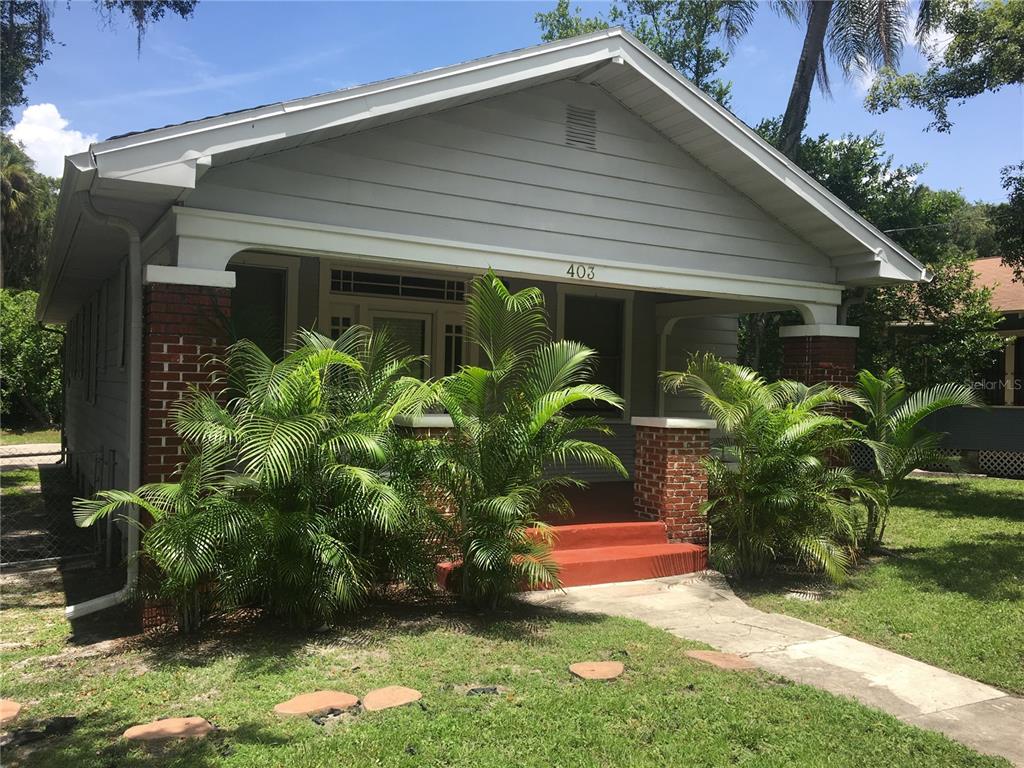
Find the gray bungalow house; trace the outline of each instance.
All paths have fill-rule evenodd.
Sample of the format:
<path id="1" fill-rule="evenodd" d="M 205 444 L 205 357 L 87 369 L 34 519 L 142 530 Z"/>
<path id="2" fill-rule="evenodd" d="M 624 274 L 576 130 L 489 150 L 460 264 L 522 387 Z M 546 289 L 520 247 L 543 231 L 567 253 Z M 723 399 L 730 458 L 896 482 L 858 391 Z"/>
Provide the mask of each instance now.
<path id="1" fill-rule="evenodd" d="M 673 490 L 678 473 L 698 471 L 672 457 L 705 443 L 672 440 L 675 434 L 703 433 L 712 427 L 688 401 L 659 392 L 657 371 L 681 365 L 686 353 L 707 349 L 727 358 L 735 354 L 738 313 L 797 308 L 804 324 L 784 328 L 786 375 L 805 380 L 850 381 L 858 329 L 844 324 L 843 289 L 928 278 L 922 265 L 758 137 L 753 131 L 623 30 L 612 29 L 372 84 L 116 136 L 66 160 L 53 245 L 38 306 L 39 320 L 67 325 L 66 440 L 70 465 L 86 491 L 158 480 L 172 473 L 181 451 L 167 420 L 169 406 L 193 383 L 204 379 L 200 358 L 226 341 L 210 332 L 210 317 L 230 314 L 237 331 L 278 352 L 297 326 L 314 326 L 329 334 L 355 323 L 388 328 L 431 361 L 424 375 L 444 375 L 474 356 L 463 341 L 463 300 L 467 279 L 491 267 L 514 287 L 537 284 L 545 293 L 558 333 L 584 341 L 600 352 L 600 377 L 626 397 L 626 413 L 607 415 L 616 432 L 609 444 L 638 475 L 637 512 L 665 523 L 670 541 L 701 541 L 684 519 L 705 490 Z M 129 553 L 137 546 L 137 531 L 125 532 Z"/>

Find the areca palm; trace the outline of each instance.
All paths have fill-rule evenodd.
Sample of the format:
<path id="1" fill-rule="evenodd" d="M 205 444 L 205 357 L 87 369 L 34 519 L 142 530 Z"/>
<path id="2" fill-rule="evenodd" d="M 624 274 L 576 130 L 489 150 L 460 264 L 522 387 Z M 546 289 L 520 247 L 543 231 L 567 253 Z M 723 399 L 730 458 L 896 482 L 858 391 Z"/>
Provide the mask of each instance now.
<path id="1" fill-rule="evenodd" d="M 430 387 L 401 373 L 415 359 L 400 357 L 386 338 L 357 326 L 333 341 L 312 331 L 301 331 L 294 349 L 276 363 L 249 339 L 232 344 L 222 362 L 224 391 L 215 395 L 197 392 L 175 408 L 175 431 L 200 452 L 184 471 L 182 483 L 194 466 L 230 466 L 233 470 L 217 477 L 216 485 L 199 494 L 190 510 L 199 523 L 228 514 L 230 534 L 211 538 L 203 559 L 203 576 L 215 581 L 218 599 L 225 605 L 257 604 L 279 618 L 303 624 L 326 621 L 360 604 L 379 573 L 379 544 L 402 532 L 410 510 L 385 476 L 393 417 L 402 412 L 416 412 L 431 398 Z M 164 500 L 172 492 L 161 486 L 145 486 L 132 498 Z M 160 515 L 167 527 L 180 523 L 180 508 L 167 506 Z M 166 559 L 184 558 L 177 539 L 166 541 Z M 93 511 L 90 520 L 115 510 L 84 501 L 79 508 Z"/>
<path id="2" fill-rule="evenodd" d="M 591 383 L 596 352 L 574 341 L 551 341 L 542 293 L 534 287 L 511 294 L 499 278 L 492 273 L 474 279 L 466 310 L 467 336 L 478 345 L 488 367 L 468 366 L 441 381 L 439 397 L 455 424 L 452 439 L 438 443 L 434 474 L 452 510 L 450 533 L 462 557 L 457 579 L 463 599 L 475 605 L 494 606 L 521 585 L 558 584 L 557 568 L 550 556 L 550 536 L 541 516 L 569 511 L 563 489 L 585 485 L 566 471 L 567 464 L 578 463 L 626 473 L 618 458 L 604 447 L 577 437 L 583 431 L 608 432 L 601 418 L 571 413 L 571 405 L 588 402 L 621 407 L 622 399 L 606 387 Z"/>
<path id="3" fill-rule="evenodd" d="M 891 67 L 898 63 L 906 37 L 907 0 L 813 0 L 804 3 L 806 11 L 806 30 L 791 92 L 784 115 L 780 132 L 779 148 L 788 157 L 795 158 L 806 121 L 811 93 L 816 82 L 824 94 L 830 93 L 828 62 L 830 55 L 846 75 L 857 69 L 867 74 L 882 66 Z M 934 20 L 930 3 L 926 1 L 920 6 L 916 31 L 919 38 L 931 30 Z M 792 4 L 788 4 L 786 15 L 797 21 Z"/>
<path id="4" fill-rule="evenodd" d="M 867 546 L 881 545 L 892 504 L 899 494 L 901 484 L 909 473 L 941 458 L 942 434 L 928 430 L 921 423 L 930 415 L 949 407 L 981 407 L 981 401 L 971 387 L 954 383 L 939 385 L 913 393 L 909 391 L 901 373 L 892 367 L 879 377 L 866 370 L 859 372 L 857 380 L 858 399 L 856 403 L 860 409 L 863 421 L 858 423 L 864 442 L 872 451 L 874 463 L 871 473 L 882 490 L 869 502 L 865 542 Z"/>
<path id="5" fill-rule="evenodd" d="M 108 515 L 136 506 L 150 518 L 142 533 L 141 544 L 143 555 L 156 567 L 146 571 L 155 576 L 146 586 L 146 591 L 172 602 L 177 610 L 180 629 L 187 632 L 198 627 L 208 613 L 214 598 L 212 588 L 218 575 L 223 548 L 238 537 L 247 526 L 248 509 L 236 500 L 230 490 L 229 454 L 223 450 L 208 450 L 195 455 L 185 467 L 178 482 L 145 485 L 133 492 L 118 490 L 101 491 L 92 499 L 76 499 L 74 512 L 78 525 L 87 526 Z M 125 517 L 128 524 L 138 524 Z"/>
<path id="6" fill-rule="evenodd" d="M 872 489 L 846 468 L 834 466 L 831 459 L 855 438 L 845 421 L 829 409 L 855 401 L 853 393 L 822 384 L 809 387 L 794 381 L 767 382 L 752 369 L 727 363 L 710 354 L 692 357 L 685 372 L 663 372 L 662 381 L 668 391 L 683 391 L 697 397 L 726 440 L 721 456 L 706 458 L 710 498 L 706 505 L 717 559 L 742 577 L 762 576 L 776 561 L 787 559 L 824 572 L 831 580 L 842 580 L 851 563 L 858 521 L 851 500 L 869 495 Z"/>

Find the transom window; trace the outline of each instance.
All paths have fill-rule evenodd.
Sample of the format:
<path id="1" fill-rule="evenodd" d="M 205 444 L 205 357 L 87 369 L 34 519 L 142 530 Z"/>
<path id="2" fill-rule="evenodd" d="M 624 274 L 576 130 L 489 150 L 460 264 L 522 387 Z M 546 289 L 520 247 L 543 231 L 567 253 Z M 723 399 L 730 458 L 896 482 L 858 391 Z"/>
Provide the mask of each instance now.
<path id="1" fill-rule="evenodd" d="M 407 275 L 400 275 L 337 269 L 330 269 L 330 290 L 335 293 L 369 294 L 373 295 L 428 299 L 456 302 L 465 301 L 465 281 Z"/>

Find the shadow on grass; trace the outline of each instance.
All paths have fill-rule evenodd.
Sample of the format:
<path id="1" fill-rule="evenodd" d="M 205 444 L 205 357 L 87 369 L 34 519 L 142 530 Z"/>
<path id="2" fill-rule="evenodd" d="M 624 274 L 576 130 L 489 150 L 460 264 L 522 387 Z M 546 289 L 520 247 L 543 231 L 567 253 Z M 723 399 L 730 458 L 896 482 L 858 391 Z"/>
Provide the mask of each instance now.
<path id="1" fill-rule="evenodd" d="M 971 542 L 955 542 L 942 546 L 923 548 L 908 547 L 903 549 L 898 557 L 891 558 L 887 561 L 900 577 L 920 590 L 958 592 L 982 601 L 1013 600 L 1024 599 L 1024 586 L 1018 577 L 1024 572 L 1024 534 L 992 533 L 976 536 Z"/>
<path id="2" fill-rule="evenodd" d="M 547 642 L 547 630 L 552 622 L 586 625 L 600 621 L 603 617 L 590 614 L 566 612 L 538 606 L 516 604 L 507 609 L 485 614 L 467 610 L 442 595 L 436 600 L 416 603 L 383 602 L 370 605 L 364 613 L 323 631 L 284 627 L 279 621 L 252 611 L 239 611 L 215 618 L 196 633 L 184 635 L 169 627 L 127 639 L 125 648 L 140 652 L 150 667 L 179 666 L 198 668 L 210 665 L 225 655 L 237 658 L 236 675 L 245 676 L 284 672 L 307 663 L 301 650 L 338 648 L 360 651 L 382 650 L 398 636 L 416 637 L 436 632 L 456 633 L 540 646 Z"/>
<path id="3" fill-rule="evenodd" d="M 248 724 L 229 729 L 219 728 L 203 740 L 176 740 L 143 744 L 128 742 L 121 737 L 126 729 L 139 723 L 125 721 L 108 713 L 94 712 L 83 718 L 65 734 L 44 736 L 28 743 L 4 747 L 4 765 L 41 765 L 74 766 L 95 764 L 121 768 L 171 763 L 196 768 L 218 765 L 240 745 L 255 744 L 266 747 L 286 745 L 288 741 L 264 726 Z M 25 719 L 13 732 L 15 737 L 27 731 L 42 731 L 48 721 Z"/>
<path id="4" fill-rule="evenodd" d="M 984 480 L 980 482 L 977 478 L 952 478 L 939 481 L 911 476 L 905 482 L 904 491 L 898 496 L 897 506 L 915 507 L 952 518 L 965 517 L 1000 518 L 1010 521 L 1024 522 L 1024 480 Z"/>

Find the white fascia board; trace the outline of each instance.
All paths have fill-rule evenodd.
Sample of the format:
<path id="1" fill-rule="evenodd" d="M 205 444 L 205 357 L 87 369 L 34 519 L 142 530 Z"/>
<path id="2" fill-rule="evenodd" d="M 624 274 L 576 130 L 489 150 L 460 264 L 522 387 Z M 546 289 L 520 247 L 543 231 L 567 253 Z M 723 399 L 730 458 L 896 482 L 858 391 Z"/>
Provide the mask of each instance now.
<path id="1" fill-rule="evenodd" d="M 807 324 L 803 325 L 783 326 L 779 328 L 779 338 L 820 337 L 847 338 L 859 338 L 861 329 L 857 326 L 828 324 Z"/>
<path id="2" fill-rule="evenodd" d="M 585 261 L 574 256 L 380 232 L 267 217 L 183 207 L 172 208 L 179 244 L 178 265 L 206 269 L 223 269 L 231 255 L 245 249 L 272 249 L 280 252 L 324 256 L 352 256 L 385 263 L 403 262 L 479 272 L 489 268 L 536 279 L 564 282 L 567 265 Z M 842 285 L 687 269 L 675 267 L 588 259 L 584 263 L 595 268 L 595 279 L 582 282 L 586 285 L 676 293 L 695 296 L 764 300 L 790 304 L 804 303 L 837 306 L 841 301 Z M 186 247 L 197 242 L 194 254 Z"/>
<path id="3" fill-rule="evenodd" d="M 236 275 L 235 271 L 187 268 L 158 265 L 146 265 L 144 272 L 143 284 L 155 283 L 224 288 L 234 288 L 236 283 Z"/>

